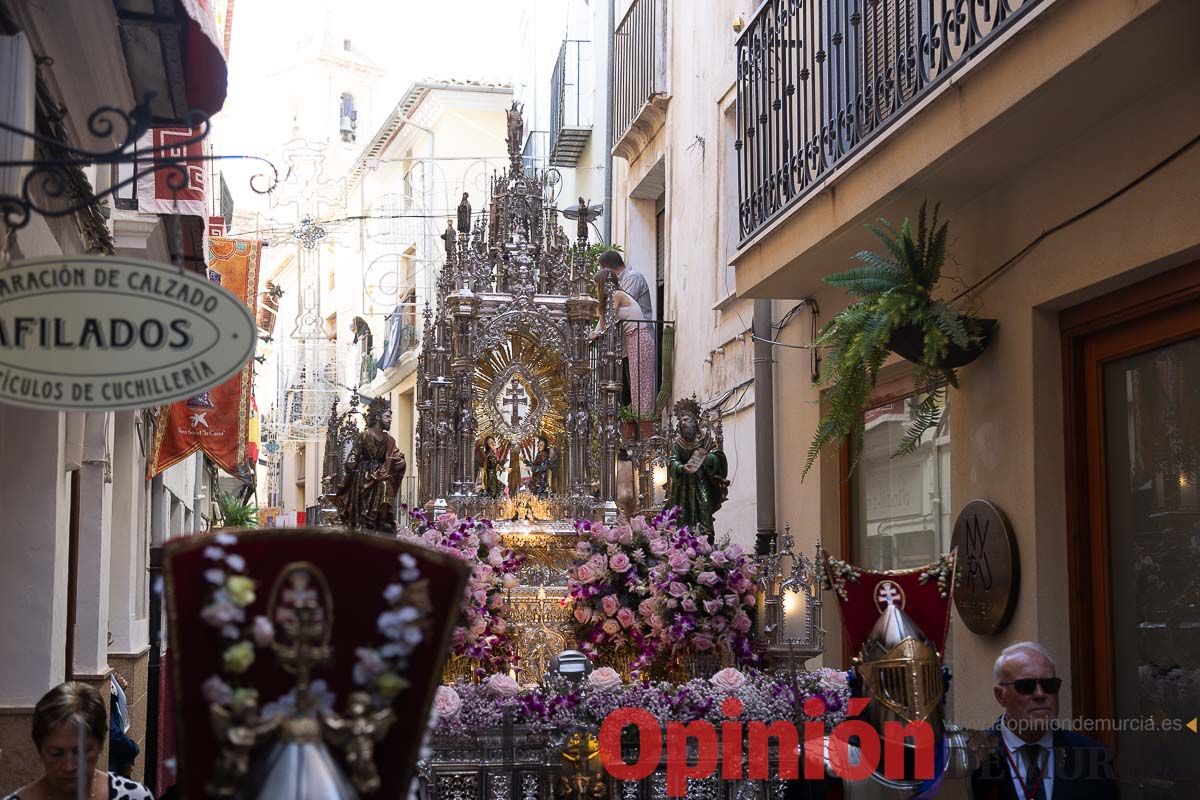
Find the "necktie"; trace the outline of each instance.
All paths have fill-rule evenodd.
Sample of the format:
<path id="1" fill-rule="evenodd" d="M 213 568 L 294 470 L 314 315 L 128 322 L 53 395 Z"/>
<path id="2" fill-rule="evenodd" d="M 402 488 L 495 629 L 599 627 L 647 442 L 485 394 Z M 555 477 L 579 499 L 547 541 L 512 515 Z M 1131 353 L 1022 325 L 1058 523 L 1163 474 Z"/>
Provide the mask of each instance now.
<path id="1" fill-rule="evenodd" d="M 1021 747 L 1020 751 L 1025 765 L 1025 778 L 1023 782 L 1026 796 L 1023 800 L 1046 800 L 1045 786 L 1043 781 L 1045 767 L 1042 756 L 1045 751 L 1039 744 L 1028 744 Z"/>

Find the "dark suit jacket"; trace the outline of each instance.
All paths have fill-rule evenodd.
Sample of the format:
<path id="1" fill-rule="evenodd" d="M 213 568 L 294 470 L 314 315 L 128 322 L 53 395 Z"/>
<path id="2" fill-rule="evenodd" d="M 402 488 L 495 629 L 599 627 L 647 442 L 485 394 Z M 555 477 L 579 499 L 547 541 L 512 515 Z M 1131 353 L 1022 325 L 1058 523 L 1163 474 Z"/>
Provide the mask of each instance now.
<path id="1" fill-rule="evenodd" d="M 1118 790 L 1111 752 L 1100 742 L 1073 732 L 1058 730 L 1053 734 L 1055 767 L 1052 800 L 1117 800 Z M 988 760 L 972 777 L 972 787 L 975 800 L 1026 800 L 1018 796 L 1003 747 L 997 747 Z M 999 728 L 992 729 L 999 737 Z"/>

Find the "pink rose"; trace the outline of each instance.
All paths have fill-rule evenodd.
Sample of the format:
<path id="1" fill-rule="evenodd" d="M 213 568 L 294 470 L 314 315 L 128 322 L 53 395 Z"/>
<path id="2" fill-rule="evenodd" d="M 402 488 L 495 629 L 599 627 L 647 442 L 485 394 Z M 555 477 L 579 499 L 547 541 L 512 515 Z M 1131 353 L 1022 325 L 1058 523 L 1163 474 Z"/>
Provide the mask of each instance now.
<path id="1" fill-rule="evenodd" d="M 714 616 L 711 620 L 711 625 L 713 629 L 719 632 L 724 630 L 727 624 L 725 617 L 721 616 Z"/>
<path id="2" fill-rule="evenodd" d="M 696 612 L 697 608 L 695 601 L 690 597 L 686 597 L 682 602 L 682 606 L 683 610 L 687 612 L 692 613 Z"/>
<path id="3" fill-rule="evenodd" d="M 617 541 L 623 545 L 631 545 L 633 538 L 633 532 L 631 527 L 627 525 L 618 528 L 617 535 Z"/>
<path id="4" fill-rule="evenodd" d="M 723 551 L 719 550 L 716 550 L 711 553 L 711 559 L 714 564 L 718 566 L 723 566 L 728 564 L 729 560 Z"/>
<path id="5" fill-rule="evenodd" d="M 439 686 L 436 691 L 433 705 L 435 710 L 440 718 L 449 718 L 457 715 L 461 708 L 461 699 L 456 691 L 451 686 Z"/>
<path id="6" fill-rule="evenodd" d="M 620 632 L 620 624 L 614 619 L 606 619 L 602 626 L 603 631 L 610 636 L 615 635 Z"/>
<path id="7" fill-rule="evenodd" d="M 703 603 L 704 610 L 711 615 L 715 614 L 724 607 L 724 603 L 720 600 L 704 600 Z"/>
<path id="8" fill-rule="evenodd" d="M 590 621 L 592 614 L 591 610 L 584 606 L 576 605 L 574 612 L 575 619 L 581 624 L 585 624 Z"/>
<path id="9" fill-rule="evenodd" d="M 606 615 L 613 616 L 617 611 L 620 606 L 618 599 L 613 595 L 608 595 L 602 598 L 601 603 L 603 609 Z"/>
<path id="10" fill-rule="evenodd" d="M 665 540 L 657 539 L 650 542 L 649 547 L 652 554 L 661 556 L 666 553 L 669 548 L 669 544 Z"/>
<path id="11" fill-rule="evenodd" d="M 824 688 L 832 690 L 838 690 L 845 689 L 847 685 L 846 673 L 842 670 L 826 667 L 818 670 L 820 677 L 820 682 Z"/>
<path id="12" fill-rule="evenodd" d="M 714 586 L 718 584 L 720 579 L 714 571 L 702 571 L 697 577 L 697 581 L 701 584 L 707 586 Z"/>
<path id="13" fill-rule="evenodd" d="M 657 616 L 656 600 L 652 598 L 648 598 L 641 601 L 638 606 L 638 613 L 644 618 L 649 619 Z"/>
<path id="14" fill-rule="evenodd" d="M 746 682 L 746 676 L 741 672 L 733 668 L 725 668 L 713 675 L 710 680 L 713 686 L 719 690 L 729 693 L 733 693 L 739 690 Z"/>
<path id="15" fill-rule="evenodd" d="M 512 573 L 505 573 L 503 579 L 503 587 L 510 589 L 519 586 L 519 580 L 517 576 Z"/>
<path id="16" fill-rule="evenodd" d="M 495 673 L 488 678 L 486 682 L 487 689 L 492 693 L 498 696 L 505 697 L 512 697 L 517 695 L 520 691 L 520 687 L 516 680 L 507 674 L 499 673 Z"/>
<path id="17" fill-rule="evenodd" d="M 585 541 L 582 541 L 577 544 L 576 549 L 577 552 L 582 555 L 588 555 L 592 552 L 592 547 L 590 543 Z"/>
<path id="18" fill-rule="evenodd" d="M 614 572 L 621 573 L 625 573 L 630 569 L 631 565 L 630 559 L 623 553 L 617 553 L 609 558 L 609 566 Z"/>
<path id="19" fill-rule="evenodd" d="M 487 625 L 486 621 L 482 619 L 476 619 L 471 625 L 469 629 L 472 634 L 476 636 L 482 635 L 485 632 Z"/>
<path id="20" fill-rule="evenodd" d="M 748 593 L 743 596 L 743 605 L 749 607 L 754 607 L 757 603 L 757 599 L 755 595 L 750 593 Z"/>
<path id="21" fill-rule="evenodd" d="M 728 594 L 723 596 L 724 601 L 726 605 L 732 608 L 736 608 L 740 606 L 740 599 L 738 595 L 734 594 Z"/>
<path id="22" fill-rule="evenodd" d="M 479 538 L 482 545 L 489 548 L 498 545 L 500 540 L 498 535 L 492 529 L 485 529 Z"/>
<path id="23" fill-rule="evenodd" d="M 675 597 L 683 597 L 687 592 L 687 587 L 682 583 L 673 580 L 668 587 L 668 593 Z"/>
<path id="24" fill-rule="evenodd" d="M 685 554 L 677 551 L 668 558 L 668 563 L 672 570 L 676 572 L 687 572 L 691 567 L 691 562 Z"/>
<path id="25" fill-rule="evenodd" d="M 489 581 L 493 573 L 493 567 L 485 564 L 483 565 L 479 565 L 474 568 L 474 573 L 473 578 L 481 583 L 485 583 Z"/>
<path id="26" fill-rule="evenodd" d="M 497 546 L 493 546 L 488 553 L 487 559 L 490 564 L 495 567 L 499 567 L 504 563 L 505 555 L 502 549 Z"/>
<path id="27" fill-rule="evenodd" d="M 712 649 L 714 645 L 712 638 L 703 634 L 702 634 L 691 637 L 691 644 L 697 651 L 704 651 Z"/>
<path id="28" fill-rule="evenodd" d="M 507 628 L 507 624 L 503 618 L 495 618 L 492 623 L 492 631 L 497 634 L 502 634 L 506 632 Z"/>
<path id="29" fill-rule="evenodd" d="M 622 627 L 627 628 L 633 626 L 635 619 L 633 612 L 628 608 L 620 608 L 616 615 L 618 621 Z"/>
<path id="30" fill-rule="evenodd" d="M 749 630 L 751 626 L 751 619 L 743 612 L 739 611 L 735 616 L 732 623 L 735 630 L 743 633 Z"/>
<path id="31" fill-rule="evenodd" d="M 744 550 L 739 544 L 731 544 L 724 550 L 728 558 L 735 560 L 744 555 Z"/>
<path id="32" fill-rule="evenodd" d="M 641 533 L 647 530 L 647 524 L 644 516 L 639 516 L 631 520 L 629 524 L 632 532 L 635 533 Z"/>
<path id="33" fill-rule="evenodd" d="M 588 675 L 587 681 L 590 688 L 597 691 L 606 691 L 620 687 L 622 684 L 622 680 L 619 674 L 611 667 L 600 667 Z"/>
<path id="34" fill-rule="evenodd" d="M 576 568 L 575 574 L 578 581 L 582 583 L 590 583 L 595 580 L 596 575 L 590 564 L 591 563 L 585 563 Z"/>

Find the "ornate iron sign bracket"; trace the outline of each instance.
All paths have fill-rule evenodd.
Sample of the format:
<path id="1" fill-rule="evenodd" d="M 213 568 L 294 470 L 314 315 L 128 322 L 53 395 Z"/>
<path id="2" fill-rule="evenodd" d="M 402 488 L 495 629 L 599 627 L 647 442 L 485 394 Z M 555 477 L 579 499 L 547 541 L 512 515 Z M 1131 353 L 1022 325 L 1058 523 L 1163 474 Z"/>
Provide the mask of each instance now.
<path id="1" fill-rule="evenodd" d="M 14 194 L 0 194 L 0 215 L 10 230 L 19 230 L 28 224 L 33 213 L 52 218 L 70 215 L 97 204 L 149 174 L 167 170 L 166 185 L 175 193 L 188 188 L 187 166 L 198 161 L 251 160 L 265 163 L 272 174 L 261 173 L 251 177 L 251 189 L 260 194 L 270 193 L 280 181 L 277 167 L 265 157 L 244 155 L 186 156 L 186 148 L 207 138 L 211 123 L 203 112 L 192 111 L 187 123 L 196 133 L 192 137 L 175 141 L 171 145 L 137 149 L 136 143 L 152 126 L 151 102 L 154 95 L 149 93 L 142 102 L 129 111 L 110 106 L 99 106 L 88 116 L 87 129 L 96 139 L 106 139 L 123 130 L 121 145 L 111 150 L 95 151 L 73 146 L 58 138 L 35 131 L 28 131 L 0 121 L 0 129 L 34 141 L 54 157 L 30 160 L 0 161 L 0 167 L 28 171 L 20 180 L 20 190 Z M 132 173 L 102 190 L 81 193 L 72 175 L 86 166 L 132 164 Z M 65 204 L 51 206 L 45 201 L 66 198 Z"/>

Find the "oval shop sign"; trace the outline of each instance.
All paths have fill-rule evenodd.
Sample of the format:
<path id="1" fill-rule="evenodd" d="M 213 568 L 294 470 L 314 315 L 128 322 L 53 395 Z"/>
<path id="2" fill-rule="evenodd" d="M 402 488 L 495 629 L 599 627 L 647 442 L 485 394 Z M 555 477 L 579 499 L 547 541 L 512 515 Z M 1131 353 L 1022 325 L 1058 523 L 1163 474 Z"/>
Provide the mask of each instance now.
<path id="1" fill-rule="evenodd" d="M 249 309 L 231 293 L 202 276 L 172 266 L 119 257 L 81 256 L 22 261 L 0 269 L 0 402 L 44 410 L 112 411 L 156 406 L 189 397 L 227 381 L 243 368 L 253 355 L 257 331 Z"/>

